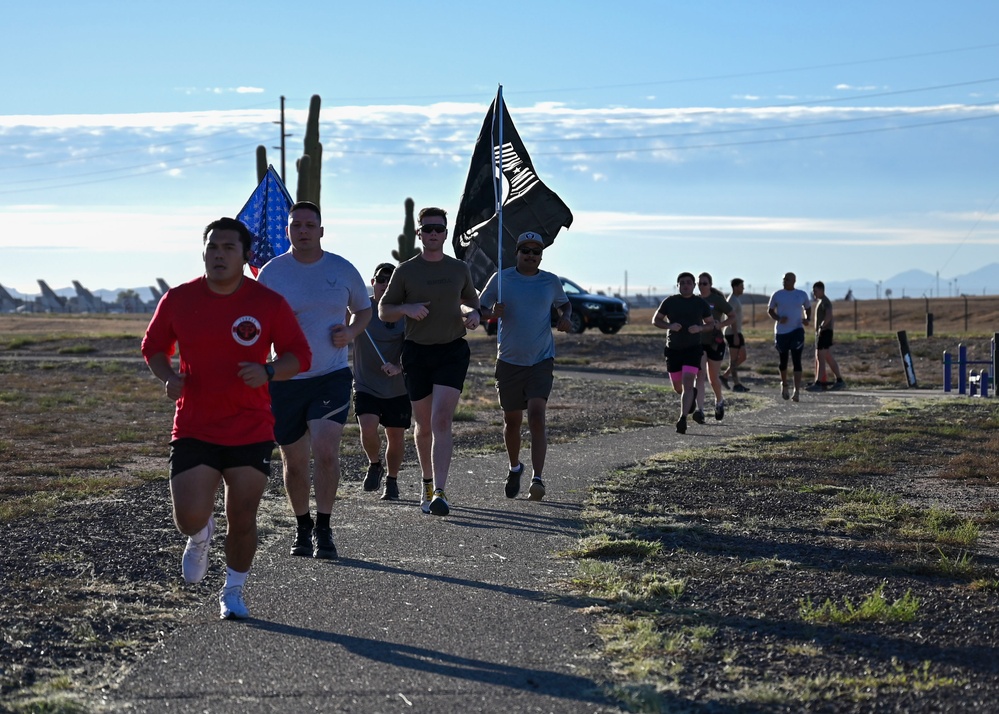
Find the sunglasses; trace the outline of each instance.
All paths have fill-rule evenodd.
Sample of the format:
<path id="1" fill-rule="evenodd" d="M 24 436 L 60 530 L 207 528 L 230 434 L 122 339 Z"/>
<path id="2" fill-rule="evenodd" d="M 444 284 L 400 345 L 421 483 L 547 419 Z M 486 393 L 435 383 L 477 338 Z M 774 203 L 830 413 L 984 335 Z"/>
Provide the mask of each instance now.
<path id="1" fill-rule="evenodd" d="M 446 226 L 439 224 L 427 224 L 425 225 L 421 225 L 420 228 L 421 232 L 426 233 L 445 233 L 447 230 Z"/>
<path id="2" fill-rule="evenodd" d="M 385 284 L 389 282 L 391 275 L 380 275 L 375 277 L 376 284 Z"/>
<path id="3" fill-rule="evenodd" d="M 518 252 L 525 255 L 531 255 L 538 256 L 542 255 L 542 249 L 538 248 L 519 248 Z"/>

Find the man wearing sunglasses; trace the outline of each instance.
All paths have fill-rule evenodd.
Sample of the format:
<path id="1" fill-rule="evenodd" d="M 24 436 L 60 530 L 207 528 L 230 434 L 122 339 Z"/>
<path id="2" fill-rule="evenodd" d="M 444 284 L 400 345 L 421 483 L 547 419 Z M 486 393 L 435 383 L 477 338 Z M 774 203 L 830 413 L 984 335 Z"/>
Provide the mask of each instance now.
<path id="1" fill-rule="evenodd" d="M 403 461 L 405 432 L 411 425 L 412 408 L 408 396 L 401 366 L 401 354 L 405 331 L 405 321 L 391 322 L 373 319 L 359 336 L 355 338 L 353 355 L 354 377 L 353 405 L 360 432 L 361 445 L 370 462 L 362 485 L 364 491 L 377 491 L 383 476 L 387 476 L 381 500 L 399 500 L 398 475 Z M 381 263 L 375 269 L 371 284 L 373 289 L 372 308 L 376 311 L 378 302 L 384 294 L 395 267 L 392 263 Z M 383 465 L 379 424 L 385 429 L 386 445 Z"/>
<path id="2" fill-rule="evenodd" d="M 558 312 L 557 330 L 570 332 L 571 305 L 557 276 L 539 268 L 544 247 L 542 237 L 536 232 L 524 232 L 517 239 L 517 264 L 491 276 L 480 296 L 485 317 L 499 317 L 498 354 L 495 372 L 499 402 L 504 415 L 504 439 L 510 463 L 505 492 L 507 498 L 515 498 L 519 493 L 524 466 L 520 461 L 521 437 L 524 409 L 528 415 L 528 427 L 531 437 L 532 480 L 529 489 L 529 500 L 543 500 L 546 490 L 542 477 L 547 451 L 546 406 L 553 384 L 554 344 L 551 328 L 551 309 Z M 498 302 L 501 286 L 503 301 Z"/>
<path id="3" fill-rule="evenodd" d="M 415 423 L 414 438 L 423 476 L 423 495 L 421 506 L 423 512 L 441 516 L 448 514 L 450 510 L 445 491 L 453 450 L 452 423 L 470 361 L 470 350 L 464 338 L 466 331 L 477 328 L 481 318 L 480 304 L 468 267 L 464 262 L 443 253 L 447 237 L 447 214 L 442 208 L 426 207 L 419 212 L 419 230 L 423 249 L 421 254 L 399 265 L 392 275 L 385 293 L 379 302 L 378 315 L 381 320 L 394 322 L 407 318 L 401 359 Z"/>
<path id="4" fill-rule="evenodd" d="M 340 478 L 339 449 L 350 404 L 353 379 L 349 365 L 348 348 L 352 340 L 364 331 L 371 317 L 372 309 L 365 282 L 355 267 L 344 258 L 324 250 L 321 243 L 324 232 L 319 206 L 303 200 L 293 205 L 289 213 L 287 229 L 291 250 L 270 260 L 260 271 L 257 280 L 280 293 L 288 300 L 309 342 L 313 356 L 311 368 L 289 381 L 271 384 L 272 407 L 275 417 L 275 439 L 279 445 L 284 466 L 284 480 L 289 502 L 297 521 L 297 534 L 291 549 L 291 555 L 333 560 L 338 557 L 330 522 Z M 310 491 L 315 487 L 316 521 L 310 515 Z M 310 457 L 313 462 L 312 480 L 310 485 Z"/>

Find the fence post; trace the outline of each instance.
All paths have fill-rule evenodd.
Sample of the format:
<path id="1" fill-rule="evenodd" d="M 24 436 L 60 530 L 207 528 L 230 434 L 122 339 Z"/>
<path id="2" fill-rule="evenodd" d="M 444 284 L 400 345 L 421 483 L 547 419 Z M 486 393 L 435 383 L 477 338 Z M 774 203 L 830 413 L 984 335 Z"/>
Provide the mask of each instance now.
<path id="1" fill-rule="evenodd" d="M 913 388 L 917 388 L 917 382 L 908 341 L 906 331 L 902 330 L 897 332 L 897 338 L 908 387 Z"/>
<path id="2" fill-rule="evenodd" d="M 943 351 L 943 391 L 948 394 L 952 389 L 952 355 L 947 351 Z"/>
<path id="3" fill-rule="evenodd" d="M 854 331 L 858 331 L 859 327 L 858 326 L 858 302 L 855 298 L 853 301 L 854 311 Z"/>
<path id="4" fill-rule="evenodd" d="M 962 342 L 958 347 L 958 392 L 962 395 L 967 395 L 968 382 L 967 367 L 967 348 Z"/>
<path id="5" fill-rule="evenodd" d="M 927 312 L 926 315 L 926 337 L 933 337 L 933 313 Z"/>

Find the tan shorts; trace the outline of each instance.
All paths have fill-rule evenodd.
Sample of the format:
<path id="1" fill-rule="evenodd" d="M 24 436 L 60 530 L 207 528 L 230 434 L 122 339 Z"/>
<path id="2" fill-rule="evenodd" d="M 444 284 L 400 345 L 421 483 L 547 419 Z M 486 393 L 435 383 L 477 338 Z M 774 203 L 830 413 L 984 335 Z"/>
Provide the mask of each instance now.
<path id="1" fill-rule="evenodd" d="M 553 386 L 553 373 L 554 359 L 550 358 L 530 366 L 520 366 L 497 360 L 495 374 L 499 402 L 503 411 L 521 411 L 527 408 L 527 401 L 534 398 L 542 398 L 547 401 Z"/>

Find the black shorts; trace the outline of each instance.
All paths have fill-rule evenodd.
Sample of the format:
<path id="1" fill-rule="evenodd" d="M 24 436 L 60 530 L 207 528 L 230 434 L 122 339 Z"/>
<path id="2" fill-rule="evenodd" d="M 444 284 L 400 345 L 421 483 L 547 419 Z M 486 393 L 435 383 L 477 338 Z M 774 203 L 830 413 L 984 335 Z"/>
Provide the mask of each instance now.
<path id="1" fill-rule="evenodd" d="M 406 386 L 411 402 L 419 401 L 431 395 L 435 385 L 447 386 L 462 391 L 470 360 L 470 348 L 463 337 L 446 344 L 424 345 L 408 340 L 404 341 L 401 356 Z"/>
<path id="2" fill-rule="evenodd" d="M 719 362 L 723 360 L 726 352 L 726 341 L 719 336 L 715 341 L 710 344 L 703 346 L 704 352 L 708 360 Z"/>
<path id="3" fill-rule="evenodd" d="M 775 335 L 775 347 L 779 352 L 798 351 L 804 348 L 805 337 L 804 328 L 798 328 L 790 332 Z"/>
<path id="4" fill-rule="evenodd" d="M 327 374 L 309 378 L 273 382 L 269 385 L 273 412 L 275 419 L 275 439 L 279 445 L 293 444 L 306 434 L 309 420 L 327 420 L 342 424 L 346 423 L 350 406 L 353 378 L 350 368 L 344 368 Z"/>
<path id="5" fill-rule="evenodd" d="M 355 417 L 370 414 L 378 416 L 380 425 L 387 428 L 401 428 L 405 429 L 411 427 L 412 407 L 408 394 L 390 398 L 380 398 L 365 392 L 354 391 L 353 402 Z"/>
<path id="6" fill-rule="evenodd" d="M 171 442 L 169 459 L 170 479 L 197 466 L 207 465 L 222 474 L 226 469 L 250 466 L 270 477 L 271 459 L 275 444 L 271 441 L 232 446 L 219 445 L 192 438 L 180 438 Z"/>
<path id="7" fill-rule="evenodd" d="M 831 348 L 833 345 L 833 337 L 834 333 L 832 328 L 819 330 L 816 335 L 816 350 L 825 350 Z"/>
<path id="8" fill-rule="evenodd" d="M 730 348 L 735 349 L 742 348 L 745 344 L 744 335 L 740 332 L 738 333 L 730 334 L 726 334 L 725 337 L 727 343 Z"/>
<path id="9" fill-rule="evenodd" d="M 503 411 L 521 411 L 527 408 L 528 400 L 538 398 L 548 399 L 553 386 L 553 372 L 554 358 L 550 358 L 530 366 L 515 365 L 498 359 L 495 370 L 496 386 L 500 406 Z"/>
<path id="10" fill-rule="evenodd" d="M 664 354 L 666 358 L 667 372 L 672 373 L 682 372 L 683 366 L 700 368 L 701 360 L 704 353 L 704 349 L 700 344 L 692 347 L 676 349 L 667 347 Z"/>

